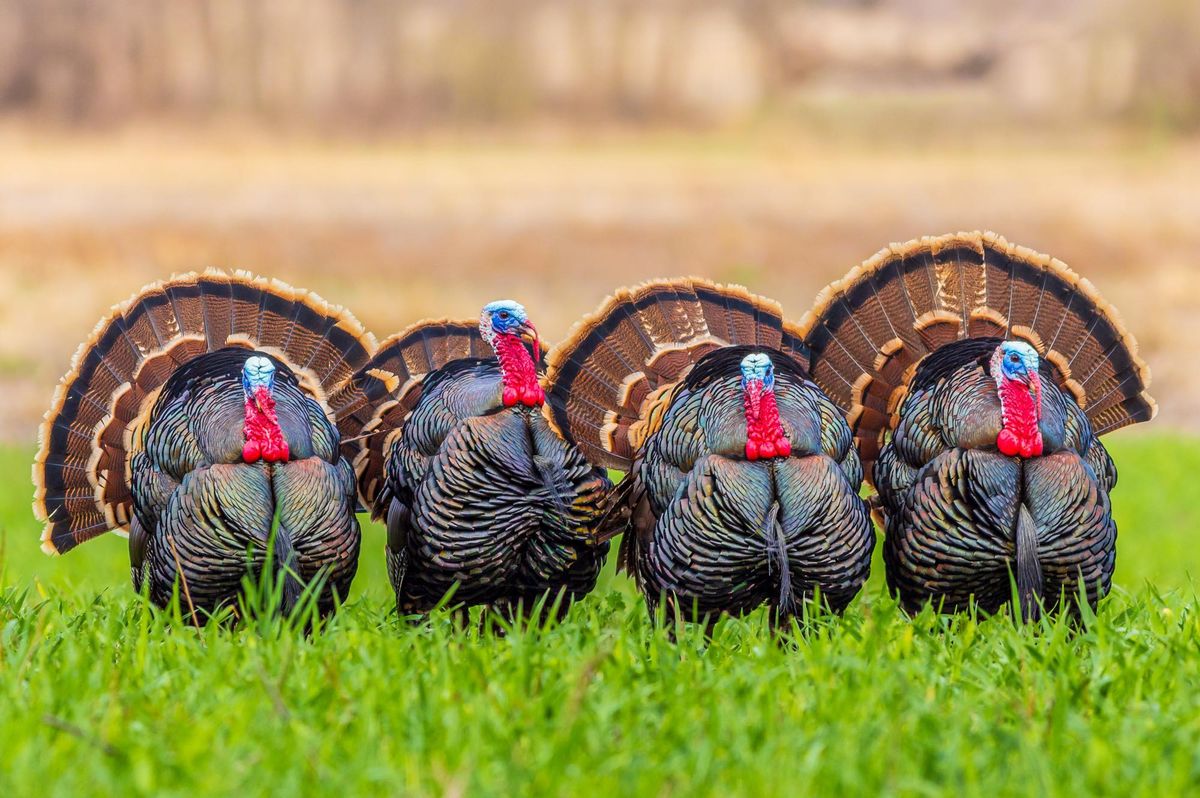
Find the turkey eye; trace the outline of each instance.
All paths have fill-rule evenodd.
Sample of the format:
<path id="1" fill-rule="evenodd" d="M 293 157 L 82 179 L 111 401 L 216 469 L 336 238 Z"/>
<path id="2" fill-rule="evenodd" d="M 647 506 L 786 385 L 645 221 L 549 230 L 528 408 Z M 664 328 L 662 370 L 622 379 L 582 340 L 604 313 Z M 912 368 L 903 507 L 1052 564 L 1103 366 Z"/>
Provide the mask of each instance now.
<path id="1" fill-rule="evenodd" d="M 499 318 L 503 319 L 507 319 L 509 314 L 505 311 L 501 311 L 498 315 L 499 315 Z"/>
<path id="2" fill-rule="evenodd" d="M 1015 355 L 1010 355 L 1010 361 L 1014 363 L 1018 363 L 1019 361 L 1019 356 Z"/>

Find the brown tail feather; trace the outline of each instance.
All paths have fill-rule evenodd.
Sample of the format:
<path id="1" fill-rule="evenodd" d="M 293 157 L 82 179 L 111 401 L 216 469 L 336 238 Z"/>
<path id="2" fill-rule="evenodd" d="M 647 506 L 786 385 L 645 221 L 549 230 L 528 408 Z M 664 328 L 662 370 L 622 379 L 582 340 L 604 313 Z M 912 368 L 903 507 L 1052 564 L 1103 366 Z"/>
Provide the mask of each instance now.
<path id="1" fill-rule="evenodd" d="M 859 442 L 867 472 L 919 361 L 937 348 L 959 339 L 990 336 L 1026 340 L 1057 369 L 1061 386 L 1081 404 L 1098 434 L 1154 417 L 1156 404 L 1146 391 L 1150 371 L 1137 355 L 1137 343 L 1125 330 L 1114 308 L 1103 300 L 1094 287 L 1056 259 L 1010 244 L 994 233 L 963 233 L 891 245 L 822 291 L 801 326 L 804 340 L 812 349 L 814 380 L 845 409 Z"/>
<path id="2" fill-rule="evenodd" d="M 355 465 L 360 500 L 378 518 L 388 511 L 384 492 L 384 456 L 393 436 L 399 433 L 405 418 L 420 398 L 422 380 L 428 374 L 456 359 L 491 356 L 493 352 L 481 335 L 476 320 L 425 320 L 383 341 L 376 352 L 330 400 L 343 441 L 343 455 Z"/>
<path id="3" fill-rule="evenodd" d="M 573 440 L 593 463 L 627 471 L 645 431 L 645 422 L 657 417 L 669 389 L 707 352 L 726 345 L 749 344 L 780 349 L 807 366 L 807 349 L 798 330 L 784 322 L 781 308 L 775 303 L 737 286 L 720 286 L 696 277 L 651 282 L 632 289 L 622 288 L 576 325 L 567 340 L 549 354 L 548 402 L 554 424 L 568 440 Z"/>
<path id="4" fill-rule="evenodd" d="M 348 379 L 374 348 L 374 340 L 348 311 L 328 304 L 314 294 L 240 271 L 232 274 L 211 271 L 172 278 L 149 286 L 110 311 L 76 352 L 70 370 L 59 383 L 39 434 L 40 448 L 33 467 L 35 490 L 34 512 L 45 524 L 41 544 L 47 553 L 61 553 L 108 530 L 125 528 L 130 521 L 132 502 L 128 481 L 128 459 L 134 436 L 163 384 L 180 365 L 201 354 L 234 345 L 266 351 L 288 364 L 308 391 L 321 401 Z"/>

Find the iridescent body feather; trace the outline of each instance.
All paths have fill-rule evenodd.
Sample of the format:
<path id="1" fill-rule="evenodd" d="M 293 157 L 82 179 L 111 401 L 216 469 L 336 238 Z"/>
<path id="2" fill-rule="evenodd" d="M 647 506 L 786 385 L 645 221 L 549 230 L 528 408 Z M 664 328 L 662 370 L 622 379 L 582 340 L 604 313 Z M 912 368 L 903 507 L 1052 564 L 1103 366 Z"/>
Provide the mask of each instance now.
<path id="1" fill-rule="evenodd" d="M 875 465 L 874 474 L 887 519 L 884 551 L 889 585 L 912 611 L 929 599 L 949 612 L 966 608 L 972 596 L 983 611 L 993 612 L 1011 597 L 1010 574 L 1017 575 L 1021 556 L 1033 564 L 1037 590 L 1053 607 L 1063 593 L 1073 600 L 1082 580 L 1090 604 L 1109 591 L 1114 566 L 1116 528 L 1111 516 L 1108 494 L 1116 483 L 1116 469 L 1079 406 L 1055 385 L 1049 367 L 1044 370 L 1040 431 L 1045 445 L 1041 456 L 1027 458 L 1006 456 L 995 449 L 1003 421 L 996 385 L 987 363 L 1000 340 L 976 339 L 945 346 L 929 359 L 953 364 L 944 375 L 929 380 L 920 369 L 900 410 L 898 424 Z M 1022 552 L 1017 525 L 1025 519 L 1032 524 L 1033 538 Z"/>
<path id="2" fill-rule="evenodd" d="M 45 522 L 43 549 L 56 555 L 109 530 L 128 530 L 134 587 L 147 589 L 155 604 L 166 605 L 177 594 L 186 617 L 198 623 L 221 606 L 237 602 L 244 579 L 261 580 L 268 556 L 283 573 L 282 610 L 290 611 L 306 585 L 312 584 L 319 609 L 324 612 L 345 596 L 356 569 L 359 541 L 353 471 L 339 455 L 339 434 L 329 420 L 338 404 L 326 402 L 367 358 L 375 342 L 350 314 L 307 292 L 240 273 L 209 272 L 173 278 L 147 287 L 112 312 L 80 348 L 47 413 L 34 470 L 36 515 Z"/>
<path id="3" fill-rule="evenodd" d="M 865 503 L 857 496 L 863 473 L 849 431 L 836 407 L 796 368 L 777 368 L 775 388 L 782 424 L 791 446 L 790 456 L 751 461 L 746 456 L 747 435 L 737 363 L 748 350 L 744 347 L 723 347 L 704 357 L 672 395 L 661 426 L 648 438 L 630 476 L 643 488 L 631 495 L 633 525 L 626 533 L 622 561 L 635 572 L 652 607 L 663 593 L 685 612 L 741 614 L 768 603 L 789 615 L 818 590 L 832 609 L 842 611 L 868 578 L 874 535 Z M 781 352 L 767 352 L 776 362 L 786 363 Z M 791 589 L 781 589 L 785 578 Z"/>
<path id="4" fill-rule="evenodd" d="M 1097 435 L 1153 417 L 1156 407 L 1147 391 L 1149 372 L 1116 314 L 1089 283 L 1056 260 L 1010 244 L 990 232 L 929 238 L 889 247 L 824 291 L 801 331 L 812 350 L 812 376 L 846 412 L 869 475 L 878 491 L 886 532 L 884 550 L 889 585 L 906 608 L 914 610 L 928 602 L 945 611 L 960 611 L 973 602 L 989 613 L 1008 603 L 1015 588 L 1021 616 L 1033 619 L 1045 608 L 1057 611 L 1063 597 L 1073 608 L 1081 593 L 1092 606 L 1110 590 L 1116 550 L 1109 496 L 1117 471 Z"/>
<path id="5" fill-rule="evenodd" d="M 143 438 L 132 447 L 131 464 L 134 517 L 130 530 L 132 570 L 135 590 L 147 581 L 152 601 L 161 605 L 169 601 L 180 575 L 183 600 L 206 612 L 236 600 L 244 575 L 261 573 L 275 524 L 275 561 L 294 570 L 301 583 L 285 587 L 284 607 L 295 602 L 297 587 L 319 576 L 329 582 L 320 594 L 320 610 L 332 610 L 335 595 L 346 596 L 356 568 L 361 533 L 354 515 L 355 492 L 352 468 L 338 453 L 338 433 L 316 401 L 303 392 L 286 364 L 276 361 L 275 395 L 279 426 L 290 453 L 286 462 L 244 462 L 242 367 L 248 352 L 236 347 L 201 356 L 188 362 L 169 379 L 154 406 Z"/>
<path id="6" fill-rule="evenodd" d="M 556 424 L 596 462 L 629 471 L 611 500 L 604 534 L 624 533 L 619 563 L 635 577 L 653 617 L 661 598 L 688 617 L 740 614 L 768 604 L 777 620 L 793 614 L 818 591 L 828 606 L 841 611 L 868 578 L 874 535 L 865 503 L 857 496 L 863 473 L 844 417 L 803 371 L 807 352 L 774 303 L 740 289 L 691 278 L 657 282 L 619 292 L 577 326 L 569 342 L 553 352 L 548 395 Z"/>
<path id="7" fill-rule="evenodd" d="M 501 302 L 489 305 L 478 328 L 466 322 L 424 322 L 388 340 L 360 374 L 353 411 L 339 420 L 347 434 L 364 434 L 354 454 L 364 502 L 387 521 L 389 571 L 400 613 L 426 613 L 453 590 L 452 605 L 490 605 L 508 615 L 530 610 L 536 601 L 559 602 L 560 614 L 593 589 L 609 547 L 594 538 L 604 498 L 611 485 L 603 469 L 593 467 L 549 426 L 541 410 L 543 394 L 535 372 L 536 335 L 519 305 Z M 518 336 L 535 336 L 523 345 Z"/>
<path id="8" fill-rule="evenodd" d="M 461 361 L 428 377 L 424 394 L 389 453 L 386 472 L 394 498 L 389 509 L 389 555 L 406 574 L 397 587 L 402 612 L 427 611 L 457 582 L 455 601 L 469 604 L 531 603 L 542 594 L 564 588 L 566 604 L 589 593 L 594 586 L 608 548 L 606 544 L 596 545 L 592 533 L 609 480 L 552 431 L 539 409 L 503 406 L 500 373 L 494 361 Z"/>

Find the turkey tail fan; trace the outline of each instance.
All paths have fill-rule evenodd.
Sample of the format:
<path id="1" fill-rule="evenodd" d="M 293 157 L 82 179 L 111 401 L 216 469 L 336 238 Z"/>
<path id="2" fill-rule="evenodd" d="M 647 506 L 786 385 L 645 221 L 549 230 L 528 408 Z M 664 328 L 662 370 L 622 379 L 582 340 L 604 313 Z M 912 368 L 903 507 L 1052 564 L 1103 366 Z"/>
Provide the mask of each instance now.
<path id="1" fill-rule="evenodd" d="M 343 454 L 354 466 L 358 480 L 359 499 L 377 517 L 388 509 L 383 495 L 385 454 L 394 436 L 399 434 L 403 421 L 419 400 L 421 383 L 426 375 L 457 359 L 490 357 L 494 352 L 479 332 L 478 320 L 425 320 L 417 323 L 383 341 L 375 353 L 331 399 L 342 440 Z"/>
<path id="2" fill-rule="evenodd" d="M 702 356 L 716 348 L 736 344 L 758 345 L 783 351 L 806 367 L 809 358 L 798 329 L 785 323 L 780 305 L 737 286 L 722 286 L 694 277 L 650 282 L 635 288 L 620 288 L 593 313 L 578 322 L 565 342 L 550 351 L 547 398 L 552 421 L 567 440 L 575 443 L 593 464 L 627 471 L 642 440 L 661 416 L 670 387 L 677 383 Z"/>
<path id="3" fill-rule="evenodd" d="M 39 450 L 33 468 L 35 516 L 45 523 L 41 546 L 48 554 L 62 553 L 106 531 L 126 529 L 131 517 L 128 459 L 161 387 L 180 366 L 197 356 L 233 345 L 267 352 L 288 365 L 306 390 L 322 402 L 354 373 L 374 349 L 374 339 L 350 313 L 309 292 L 242 272 L 209 272 L 179 276 L 149 285 L 124 303 L 114 306 L 77 350 L 68 373 L 61 379 L 39 432 Z"/>
<path id="4" fill-rule="evenodd" d="M 1094 287 L 1058 260 L 1009 243 L 996 234 L 975 232 L 926 238 L 889 246 L 822 291 L 801 325 L 803 338 L 812 351 L 812 377 L 845 411 L 857 438 L 867 475 L 919 362 L 928 354 L 950 342 L 970 338 L 994 337 L 1025 340 L 1056 370 L 1059 385 L 1081 405 L 1098 435 L 1154 416 L 1157 406 L 1146 391 L 1151 375 L 1138 355 L 1136 342 L 1123 325 L 1115 309 L 1102 299 Z"/>

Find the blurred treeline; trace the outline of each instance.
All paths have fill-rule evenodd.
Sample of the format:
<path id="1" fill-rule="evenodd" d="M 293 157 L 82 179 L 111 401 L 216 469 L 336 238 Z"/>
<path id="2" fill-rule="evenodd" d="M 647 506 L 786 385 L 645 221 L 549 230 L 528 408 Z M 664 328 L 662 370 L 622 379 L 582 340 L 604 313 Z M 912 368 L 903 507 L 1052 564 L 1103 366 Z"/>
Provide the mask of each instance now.
<path id="1" fill-rule="evenodd" d="M 887 113 L 945 108 L 978 112 L 982 121 L 1000 118 L 1052 120 L 1127 119 L 1186 129 L 1200 127 L 1200 1 L 1187 0 L 883 0 L 786 2 L 782 0 L 100 0 L 0 0 L 0 114 L 71 125 L 99 126 L 141 119 L 186 121 L 234 117 L 314 129 L 380 130 L 535 121 L 710 124 L 769 116 L 802 116 L 846 104 L 883 107 Z"/>

